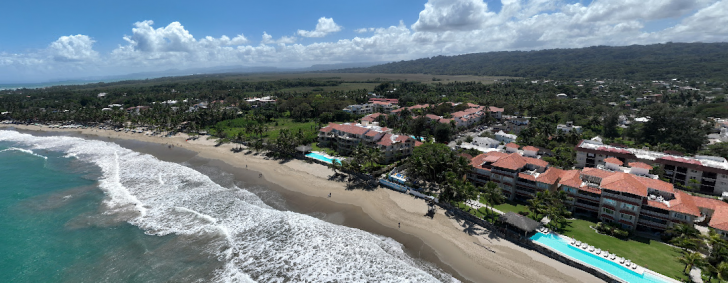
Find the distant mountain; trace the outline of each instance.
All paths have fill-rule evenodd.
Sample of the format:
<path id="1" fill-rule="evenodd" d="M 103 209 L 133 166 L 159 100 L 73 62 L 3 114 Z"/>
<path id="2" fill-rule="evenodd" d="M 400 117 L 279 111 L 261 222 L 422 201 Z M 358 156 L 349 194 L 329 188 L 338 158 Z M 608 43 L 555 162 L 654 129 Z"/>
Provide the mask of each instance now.
<path id="1" fill-rule="evenodd" d="M 534 51 L 516 51 L 479 53 L 451 56 L 439 56 L 408 61 L 396 62 L 364 68 L 348 68 L 335 71 L 342 73 L 419 73 L 449 75 L 473 75 L 506 76 L 533 78 L 604 78 L 642 80 L 665 79 L 677 78 L 684 79 L 707 79 L 728 81 L 728 43 L 668 43 L 649 45 L 637 45 L 618 47 L 601 46 L 573 49 L 558 49 Z"/>
<path id="2" fill-rule="evenodd" d="M 347 68 L 369 67 L 385 63 L 386 62 L 358 62 L 356 63 L 319 64 L 304 68 L 282 68 L 262 66 L 257 67 L 241 66 L 222 66 L 206 68 L 199 68 L 179 70 L 180 69 L 172 69 L 161 71 L 133 73 L 121 75 L 109 76 L 100 76 L 80 78 L 71 80 L 54 81 L 37 83 L 16 83 L 0 84 L 0 90 L 5 89 L 30 88 L 39 88 L 60 85 L 74 85 L 104 82 L 114 82 L 132 80 L 139 80 L 159 78 L 206 74 L 207 75 L 228 73 L 226 74 L 239 73 L 285 73 L 308 72 L 333 70 Z"/>

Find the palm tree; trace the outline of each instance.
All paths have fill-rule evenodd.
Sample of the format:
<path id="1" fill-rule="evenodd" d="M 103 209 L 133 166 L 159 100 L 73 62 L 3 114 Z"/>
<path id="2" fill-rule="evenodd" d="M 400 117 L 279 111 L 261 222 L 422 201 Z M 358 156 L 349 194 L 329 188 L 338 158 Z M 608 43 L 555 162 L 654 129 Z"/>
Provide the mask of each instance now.
<path id="1" fill-rule="evenodd" d="M 721 281 L 724 281 L 728 279 L 728 263 L 724 262 L 721 262 L 715 267 L 716 275 Z"/>
<path id="2" fill-rule="evenodd" d="M 678 260 L 681 263 L 685 264 L 685 267 L 683 271 L 684 273 L 688 273 L 688 271 L 692 269 L 693 266 L 698 265 L 702 262 L 703 258 L 699 253 L 693 252 L 684 252 L 682 257 L 679 257 Z"/>
<path id="3" fill-rule="evenodd" d="M 481 187 L 481 191 L 480 198 L 484 200 L 488 207 L 488 215 L 490 216 L 492 213 L 492 206 L 501 203 L 505 202 L 505 197 L 500 189 L 496 183 L 490 181 L 485 184 L 485 186 Z"/>

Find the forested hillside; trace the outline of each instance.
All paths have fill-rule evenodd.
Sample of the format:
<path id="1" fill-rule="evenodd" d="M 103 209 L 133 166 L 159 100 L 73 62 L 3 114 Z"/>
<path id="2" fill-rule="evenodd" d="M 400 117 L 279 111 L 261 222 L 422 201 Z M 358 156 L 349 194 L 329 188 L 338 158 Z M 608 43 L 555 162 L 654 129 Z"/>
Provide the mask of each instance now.
<path id="1" fill-rule="evenodd" d="M 520 51 L 479 53 L 454 56 L 442 56 L 390 63 L 366 68 L 357 68 L 338 70 L 343 73 L 359 72 L 372 73 L 420 73 L 446 75 L 472 75 L 509 76 L 531 78 L 552 78 L 556 79 L 575 78 L 604 78 L 638 80 L 673 79 L 728 80 L 728 43 L 669 43 L 642 46 L 638 45 L 618 47 L 599 46 L 575 49 L 560 49 L 533 51 Z"/>

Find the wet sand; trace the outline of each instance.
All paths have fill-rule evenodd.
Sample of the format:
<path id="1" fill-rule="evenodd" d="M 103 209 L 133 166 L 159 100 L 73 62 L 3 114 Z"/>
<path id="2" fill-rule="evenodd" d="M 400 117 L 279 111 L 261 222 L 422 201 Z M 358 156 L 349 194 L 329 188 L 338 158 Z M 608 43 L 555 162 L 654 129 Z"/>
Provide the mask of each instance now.
<path id="1" fill-rule="evenodd" d="M 162 160 L 177 162 L 205 163 L 234 174 L 236 178 L 251 186 L 262 186 L 279 194 L 285 200 L 286 208 L 296 212 L 318 216 L 326 221 L 360 229 L 392 238 L 403 244 L 410 255 L 434 264 L 463 282 L 600 282 L 601 280 L 589 274 L 497 237 L 489 231 L 439 209 L 433 218 L 426 217 L 427 206 L 424 201 L 384 188 L 371 190 L 357 189 L 347 189 L 345 182 L 328 180 L 334 173 L 324 166 L 296 160 L 281 163 L 247 151 L 232 153 L 231 149 L 237 146 L 228 144 L 216 146 L 213 141 L 203 139 L 187 142 L 185 135 L 166 138 L 91 129 L 79 130 L 61 130 L 35 126 L 15 126 L 19 129 L 43 132 L 28 132 L 38 135 L 71 135 L 115 142 L 134 150 L 155 155 Z M 257 178 L 259 173 L 263 173 L 263 178 Z"/>

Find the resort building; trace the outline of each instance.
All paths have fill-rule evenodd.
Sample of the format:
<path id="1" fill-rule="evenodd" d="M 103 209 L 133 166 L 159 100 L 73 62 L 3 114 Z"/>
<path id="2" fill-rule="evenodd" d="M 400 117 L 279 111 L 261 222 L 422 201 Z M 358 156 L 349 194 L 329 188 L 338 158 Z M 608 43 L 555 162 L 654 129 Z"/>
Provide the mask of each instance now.
<path id="1" fill-rule="evenodd" d="M 369 114 L 374 112 L 374 109 L 373 104 L 356 104 L 354 105 L 350 105 L 343 109 L 343 111 L 347 112 L 352 114 L 359 115 Z"/>
<path id="2" fill-rule="evenodd" d="M 246 99 L 246 102 L 252 106 L 254 108 L 260 107 L 269 104 L 276 104 L 276 99 L 272 97 L 268 96 L 259 98 L 257 97 Z"/>
<path id="3" fill-rule="evenodd" d="M 468 174 L 467 178 L 476 185 L 483 185 L 490 180 L 498 184 L 508 199 L 518 199 L 522 201 L 534 197 L 537 192 L 548 190 L 564 190 L 571 198 L 570 209 L 575 213 L 598 218 L 602 221 L 621 225 L 624 229 L 656 232 L 665 231 L 677 223 L 693 224 L 703 222 L 728 238 L 728 203 L 715 199 L 693 196 L 674 188 L 672 184 L 660 180 L 654 175 L 649 174 L 649 165 L 639 162 L 631 162 L 627 168 L 619 159 L 609 157 L 601 168 L 586 168 L 582 170 L 566 170 L 550 167 L 546 161 L 522 155 L 533 155 L 538 153 L 538 148 L 528 146 L 519 151 L 514 151 L 512 146 L 505 149 L 512 153 L 494 151 L 481 154 L 471 159 L 472 170 Z"/>
<path id="4" fill-rule="evenodd" d="M 421 144 L 413 138 L 405 135 L 395 135 L 391 133 L 391 129 L 384 127 L 379 127 L 377 122 L 371 124 L 367 123 L 363 124 L 349 124 L 351 123 L 339 124 L 331 123 L 327 126 L 319 130 L 318 139 L 320 145 L 334 148 L 340 153 L 345 155 L 350 153 L 360 144 L 369 147 L 379 148 L 382 152 L 384 163 L 390 163 L 394 161 L 411 155 L 414 147 Z"/>
<path id="5" fill-rule="evenodd" d="M 495 133 L 495 139 L 499 141 L 504 143 L 508 143 L 515 142 L 517 138 L 517 135 L 512 134 L 508 134 L 504 132 L 502 130 Z"/>
<path id="6" fill-rule="evenodd" d="M 719 195 L 728 191 L 728 161 L 721 157 L 697 155 L 693 157 L 687 157 L 671 154 L 640 149 L 628 148 L 611 145 L 605 145 L 598 141 L 588 140 L 583 140 L 576 146 L 577 158 L 577 168 L 604 166 L 606 158 L 614 158 L 625 164 L 640 162 L 639 166 L 646 168 L 650 166 L 660 166 L 665 172 L 665 178 L 674 184 L 681 186 L 691 186 L 697 189 L 702 193 Z"/>
<path id="7" fill-rule="evenodd" d="M 500 108 L 492 106 L 488 107 L 488 109 L 490 113 L 491 117 L 492 117 L 499 120 L 502 119 L 503 111 L 504 113 L 504 108 Z"/>
<path id="8" fill-rule="evenodd" d="M 572 121 L 569 121 L 565 124 L 558 124 L 557 126 L 557 130 L 558 132 L 567 133 L 572 133 L 572 132 L 580 134 L 582 133 L 582 127 L 580 126 L 574 126 Z"/>

